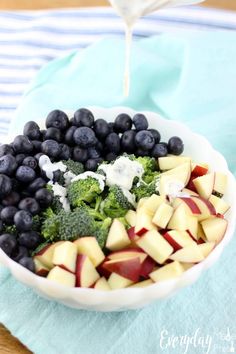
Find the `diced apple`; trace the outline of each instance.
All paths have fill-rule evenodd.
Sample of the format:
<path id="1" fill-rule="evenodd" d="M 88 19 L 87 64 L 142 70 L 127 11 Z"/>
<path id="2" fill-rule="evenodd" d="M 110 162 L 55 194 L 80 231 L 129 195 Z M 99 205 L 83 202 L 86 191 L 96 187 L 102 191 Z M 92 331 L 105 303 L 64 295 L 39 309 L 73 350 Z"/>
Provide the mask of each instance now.
<path id="1" fill-rule="evenodd" d="M 134 283 L 132 281 L 119 275 L 115 273 L 111 273 L 111 274 L 108 280 L 108 284 L 112 290 L 118 289 L 125 288 L 129 286 Z"/>
<path id="2" fill-rule="evenodd" d="M 195 186 L 193 182 L 193 181 L 196 177 L 191 175 L 188 183 L 186 187 L 187 189 L 193 191 L 191 192 L 196 193 L 197 191 Z"/>
<path id="3" fill-rule="evenodd" d="M 201 211 L 201 214 L 196 215 L 198 221 L 201 221 L 210 217 L 211 216 L 215 216 L 216 214 L 214 206 L 208 201 L 210 200 L 205 200 L 204 198 L 198 197 L 191 197 L 198 206 Z"/>
<path id="4" fill-rule="evenodd" d="M 163 236 L 168 243 L 174 248 L 174 251 L 177 251 L 185 247 L 194 243 L 196 243 L 186 231 L 182 231 L 170 230 L 172 231 L 167 231 Z"/>
<path id="5" fill-rule="evenodd" d="M 196 240 L 198 240 L 198 219 L 196 217 L 192 216 L 188 216 L 188 228 L 187 230 L 192 238 Z"/>
<path id="6" fill-rule="evenodd" d="M 150 274 L 150 278 L 155 282 L 163 281 L 176 278 L 180 276 L 184 271 L 183 267 L 181 265 L 178 261 L 174 261 L 176 262 L 172 262 L 162 267 L 151 273 Z"/>
<path id="7" fill-rule="evenodd" d="M 135 227 L 135 231 L 136 235 L 140 236 L 141 235 L 148 231 L 156 228 L 155 224 L 152 223 L 152 216 L 145 211 L 145 209 L 140 208 L 137 212 L 137 219 Z"/>
<path id="8" fill-rule="evenodd" d="M 230 207 L 223 199 L 218 197 L 214 195 L 211 195 L 209 199 L 209 201 L 214 207 L 216 211 L 216 213 L 223 214 L 224 214 L 228 211 Z"/>
<path id="9" fill-rule="evenodd" d="M 136 211 L 140 209 L 143 205 L 144 203 L 148 198 L 149 197 L 145 197 L 141 198 L 138 202 L 136 207 Z"/>
<path id="10" fill-rule="evenodd" d="M 37 253 L 34 258 L 38 260 L 48 268 L 51 269 L 55 266 L 54 265 L 52 261 L 54 252 L 54 249 L 58 246 L 64 243 L 66 241 L 60 241 L 46 246 Z"/>
<path id="11" fill-rule="evenodd" d="M 161 228 L 166 228 L 166 227 L 172 216 L 175 209 L 166 203 L 162 203 L 158 208 L 153 217 L 152 222 Z"/>
<path id="12" fill-rule="evenodd" d="M 207 242 L 207 239 L 202 227 L 201 223 L 198 223 L 198 229 L 197 234 L 198 240 L 198 244 L 203 242 Z"/>
<path id="13" fill-rule="evenodd" d="M 101 277 L 100 280 L 99 278 L 95 284 L 94 288 L 98 290 L 106 291 L 110 291 L 111 289 L 105 277 Z"/>
<path id="14" fill-rule="evenodd" d="M 34 258 L 35 269 L 35 273 L 40 276 L 45 277 L 47 276 L 49 272 L 49 268 L 47 267 L 43 264 L 36 258 Z"/>
<path id="15" fill-rule="evenodd" d="M 219 218 L 217 217 L 213 217 L 215 218 L 207 219 L 201 222 L 202 227 L 207 239 L 209 242 L 213 241 L 218 242 L 222 239 L 226 231 L 228 223 L 226 219 Z"/>
<path id="16" fill-rule="evenodd" d="M 199 164 L 192 163 L 192 170 L 191 175 L 195 177 L 199 177 L 207 174 L 208 172 L 208 168 L 209 170 L 208 166 Z"/>
<path id="17" fill-rule="evenodd" d="M 103 262 L 103 268 L 107 270 L 111 273 L 115 273 L 121 276 L 134 282 L 137 282 L 139 278 L 141 269 L 141 264 L 140 260 L 137 256 L 136 258 L 131 258 L 123 259 L 125 258 L 111 260 Z"/>
<path id="18" fill-rule="evenodd" d="M 64 243 L 55 247 L 53 255 L 53 260 L 52 260 L 54 265 L 57 265 L 73 273 L 75 272 L 76 266 L 77 253 L 77 249 L 76 245 L 72 242 L 68 241 L 65 241 Z"/>
<path id="19" fill-rule="evenodd" d="M 182 191 L 182 193 L 186 194 L 190 196 L 199 196 L 197 195 L 199 194 L 194 191 L 190 189 L 186 188 L 185 187 Z"/>
<path id="20" fill-rule="evenodd" d="M 126 213 L 125 218 L 126 220 L 131 227 L 134 227 L 136 223 L 136 212 L 134 210 L 130 210 Z"/>
<path id="21" fill-rule="evenodd" d="M 184 231 L 188 229 L 188 215 L 186 211 L 186 208 L 184 204 L 180 204 L 175 210 L 168 224 L 168 229 L 174 229 L 180 231 Z"/>
<path id="22" fill-rule="evenodd" d="M 76 287 L 83 287 L 88 288 L 92 286 L 100 277 L 92 262 L 91 261 L 88 256 L 84 255 L 78 255 L 77 257 L 76 270 Z"/>
<path id="23" fill-rule="evenodd" d="M 74 242 L 75 246 L 76 245 L 78 254 L 83 254 L 88 256 L 96 268 L 99 264 L 101 264 L 105 258 L 105 256 L 98 243 L 96 238 L 94 237 L 82 237 L 75 241 Z"/>
<path id="24" fill-rule="evenodd" d="M 179 206 L 180 204 L 184 203 L 186 207 L 186 211 L 190 214 L 192 215 L 196 215 L 201 214 L 201 211 L 195 201 L 190 197 L 177 197 L 179 198 L 175 198 L 172 204 L 173 207 L 175 208 Z"/>
<path id="25" fill-rule="evenodd" d="M 113 251 L 119 250 L 128 246 L 131 242 L 128 235 L 126 230 L 124 226 L 118 219 L 114 219 L 110 228 L 107 239 L 106 244 L 106 248 Z"/>
<path id="26" fill-rule="evenodd" d="M 58 266 L 57 266 L 50 270 L 50 271 L 48 274 L 47 279 L 51 280 L 61 285 L 63 285 L 69 287 L 74 287 L 75 285 L 76 278 L 75 275 Z"/>
<path id="27" fill-rule="evenodd" d="M 146 199 L 143 203 L 141 207 L 142 211 L 147 214 L 153 217 L 155 213 L 158 208 L 165 200 L 166 199 L 158 195 L 154 194 L 152 196 Z"/>
<path id="28" fill-rule="evenodd" d="M 191 268 L 196 264 L 193 263 L 180 263 L 184 270 L 185 271 L 186 271 Z"/>
<path id="29" fill-rule="evenodd" d="M 145 251 L 150 257 L 154 259 L 157 263 L 162 264 L 167 260 L 172 253 L 173 252 L 173 248 L 163 237 L 159 232 L 155 230 L 152 230 L 147 232 L 141 237 L 136 241 L 137 245 Z"/>
<path id="30" fill-rule="evenodd" d="M 111 260 L 121 259 L 134 258 L 138 257 L 139 259 L 142 264 L 147 257 L 147 253 L 146 255 L 140 248 L 127 248 L 129 249 L 124 249 L 120 251 L 117 251 L 112 253 L 107 256 L 108 259 Z"/>
<path id="31" fill-rule="evenodd" d="M 150 273 L 153 271 L 156 264 L 156 263 L 149 255 L 144 261 L 141 266 L 140 276 L 144 278 L 148 278 Z"/>
<path id="32" fill-rule="evenodd" d="M 194 243 L 192 244 L 187 246 L 179 250 L 173 254 L 169 257 L 172 260 L 177 261 L 185 263 L 197 263 L 203 260 L 204 258 L 203 254 L 196 243 Z"/>
<path id="33" fill-rule="evenodd" d="M 205 259 L 208 255 L 209 255 L 214 248 L 216 243 L 214 242 L 208 242 L 200 244 L 198 246 L 200 249 Z"/>
<path id="34" fill-rule="evenodd" d="M 191 161 L 190 157 L 182 156 L 168 155 L 170 156 L 162 157 L 158 158 L 158 163 L 160 170 L 164 171 L 167 170 L 173 169 L 184 163 L 190 163 Z"/>
<path id="35" fill-rule="evenodd" d="M 148 279 L 137 283 L 130 286 L 128 287 L 131 288 L 140 288 L 148 286 L 154 284 L 154 282 L 150 279 Z"/>
<path id="36" fill-rule="evenodd" d="M 225 193 L 227 185 L 227 176 L 224 174 L 220 172 L 216 172 L 215 175 L 215 179 L 213 189 L 214 191 L 223 195 Z"/>
<path id="37" fill-rule="evenodd" d="M 174 179 L 180 182 L 186 186 L 189 180 L 191 173 L 191 166 L 190 162 L 186 162 L 176 167 L 161 174 L 164 176 L 170 176 L 174 177 Z"/>
<path id="38" fill-rule="evenodd" d="M 200 196 L 206 199 L 208 199 L 211 195 L 213 190 L 215 178 L 215 173 L 210 173 L 194 179 L 193 180 L 193 184 L 194 184 L 196 189 Z"/>

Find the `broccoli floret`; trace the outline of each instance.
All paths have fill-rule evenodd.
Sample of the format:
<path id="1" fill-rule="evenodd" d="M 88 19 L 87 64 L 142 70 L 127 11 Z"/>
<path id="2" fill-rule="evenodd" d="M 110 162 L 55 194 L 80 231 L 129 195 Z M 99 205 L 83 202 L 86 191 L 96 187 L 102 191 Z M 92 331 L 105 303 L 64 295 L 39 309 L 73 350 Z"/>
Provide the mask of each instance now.
<path id="1" fill-rule="evenodd" d="M 53 199 L 51 203 L 50 207 L 55 214 L 61 213 L 60 212 L 63 208 L 63 206 L 60 200 L 60 196 L 54 195 L 52 186 L 51 184 L 47 184 L 46 188 L 50 191 L 51 191 L 53 195 Z"/>
<path id="2" fill-rule="evenodd" d="M 7 233 L 15 235 L 17 235 L 18 232 L 15 225 L 5 225 L 4 223 L 3 228 L 3 233 Z"/>
<path id="3" fill-rule="evenodd" d="M 144 172 L 142 176 L 142 180 L 146 183 L 150 183 L 154 179 L 156 175 L 158 170 L 158 166 L 156 161 L 155 158 L 150 157 L 148 156 L 140 157 L 136 157 L 136 156 L 132 154 L 133 155 L 124 154 L 125 157 L 127 157 L 133 161 L 135 161 L 141 164 L 144 170 Z M 134 185 L 137 181 L 135 178 L 134 183 Z"/>
<path id="4" fill-rule="evenodd" d="M 98 222 L 96 223 L 96 227 L 94 231 L 93 232 L 93 236 L 95 236 L 101 248 L 103 249 L 105 246 L 108 234 L 112 221 L 112 219 L 108 217 L 102 222 Z"/>
<path id="5" fill-rule="evenodd" d="M 98 179 L 93 177 L 90 175 L 85 176 L 85 178 L 82 178 L 75 181 L 71 183 L 68 187 L 67 191 L 68 199 L 71 205 L 74 207 L 80 206 L 82 202 L 84 202 L 91 203 L 95 201 L 98 196 L 99 195 L 103 192 L 103 188 L 101 188 L 100 184 Z"/>
<path id="6" fill-rule="evenodd" d="M 133 205 L 130 203 L 122 190 L 119 186 L 115 185 L 114 185 L 109 188 L 109 191 L 107 197 L 101 202 L 100 209 L 108 216 L 112 218 L 121 217 L 125 216 L 127 210 L 132 209 L 133 209 Z"/>
<path id="7" fill-rule="evenodd" d="M 142 198 L 149 197 L 153 194 L 159 194 L 159 189 L 160 173 L 158 172 L 154 172 L 151 179 L 151 182 L 147 183 L 143 180 L 135 185 L 133 187 L 131 191 L 135 196 L 136 198 L 136 202 L 137 202 Z"/>
<path id="8" fill-rule="evenodd" d="M 84 167 L 82 163 L 74 161 L 70 159 L 68 160 L 62 160 L 63 164 L 67 166 L 67 171 L 69 171 L 76 175 L 78 175 L 84 172 Z"/>

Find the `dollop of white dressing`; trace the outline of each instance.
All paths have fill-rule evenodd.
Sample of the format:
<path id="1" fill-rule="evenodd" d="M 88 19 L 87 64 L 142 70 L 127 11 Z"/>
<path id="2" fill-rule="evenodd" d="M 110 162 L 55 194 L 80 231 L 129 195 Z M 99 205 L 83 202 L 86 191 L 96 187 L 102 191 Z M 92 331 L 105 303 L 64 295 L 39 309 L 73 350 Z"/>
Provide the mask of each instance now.
<path id="1" fill-rule="evenodd" d="M 135 194 L 134 196 L 131 192 L 130 194 L 130 191 L 126 189 L 121 187 L 121 189 L 124 195 L 132 206 L 136 207 L 137 204 L 135 198 Z"/>
<path id="2" fill-rule="evenodd" d="M 63 172 L 64 172 L 67 170 L 67 166 L 65 165 L 61 162 L 52 163 L 50 159 L 47 155 L 42 155 L 39 159 L 39 165 L 40 169 L 44 171 L 46 174 L 47 178 L 50 178 L 48 179 L 53 180 L 53 172 L 59 170 Z"/>
<path id="3" fill-rule="evenodd" d="M 66 171 L 68 172 L 65 172 L 63 176 L 64 176 L 65 182 L 65 186 L 68 186 L 71 182 L 76 176 L 75 174 L 70 171 Z"/>
<path id="4" fill-rule="evenodd" d="M 54 183 L 50 182 L 49 183 L 52 187 L 53 192 L 54 196 L 58 196 L 60 201 L 62 205 L 64 210 L 67 212 L 71 211 L 70 210 L 70 205 L 68 199 L 66 198 L 67 194 L 67 190 L 66 188 L 62 186 L 57 183 L 53 184 Z"/>
<path id="5" fill-rule="evenodd" d="M 99 170 L 100 168 L 106 175 L 106 183 L 108 186 L 117 185 L 124 189 L 128 191 L 132 188 L 133 182 L 135 177 L 141 178 L 144 172 L 143 166 L 139 163 L 135 161 L 133 161 L 126 157 L 122 156 L 116 160 L 113 164 L 103 164 L 99 166 Z"/>
<path id="6" fill-rule="evenodd" d="M 184 188 L 184 184 L 182 182 L 178 181 L 172 181 L 174 182 L 169 182 L 166 186 L 166 193 L 168 196 L 170 200 L 172 200 L 176 198 L 181 197 L 190 198 L 190 195 L 188 193 L 182 192 L 183 188 Z"/>
<path id="7" fill-rule="evenodd" d="M 74 177 L 71 181 L 71 183 L 72 183 L 78 180 L 85 179 L 89 177 L 91 177 L 95 179 L 99 182 L 100 189 L 103 191 L 105 186 L 105 176 L 98 174 L 94 172 L 88 171 L 85 172 Z"/>

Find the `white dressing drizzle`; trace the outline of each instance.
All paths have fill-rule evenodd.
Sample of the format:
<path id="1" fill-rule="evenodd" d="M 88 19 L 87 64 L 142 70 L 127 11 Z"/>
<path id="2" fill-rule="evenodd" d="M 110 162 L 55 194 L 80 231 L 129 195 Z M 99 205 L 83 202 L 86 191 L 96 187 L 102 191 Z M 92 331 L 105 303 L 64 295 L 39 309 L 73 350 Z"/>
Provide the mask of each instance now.
<path id="1" fill-rule="evenodd" d="M 65 165 L 61 162 L 52 163 L 50 159 L 47 155 L 42 155 L 39 159 L 39 166 L 41 170 L 43 170 L 46 174 L 47 178 L 50 178 L 48 179 L 53 180 L 53 173 L 58 170 L 64 172 L 67 170 L 67 166 Z"/>
<path id="2" fill-rule="evenodd" d="M 103 192 L 105 185 L 105 176 L 89 171 L 88 171 L 74 177 L 71 181 L 71 183 L 76 181 L 78 180 L 85 179 L 89 177 L 95 178 L 99 183 L 100 188 Z"/>
<path id="3" fill-rule="evenodd" d="M 67 194 L 67 192 L 66 188 L 62 186 L 57 183 L 53 184 L 52 182 L 49 182 L 52 188 L 54 196 L 58 196 L 60 201 L 62 205 L 64 210 L 67 212 L 71 211 L 70 210 L 70 205 L 68 199 L 66 198 Z"/>

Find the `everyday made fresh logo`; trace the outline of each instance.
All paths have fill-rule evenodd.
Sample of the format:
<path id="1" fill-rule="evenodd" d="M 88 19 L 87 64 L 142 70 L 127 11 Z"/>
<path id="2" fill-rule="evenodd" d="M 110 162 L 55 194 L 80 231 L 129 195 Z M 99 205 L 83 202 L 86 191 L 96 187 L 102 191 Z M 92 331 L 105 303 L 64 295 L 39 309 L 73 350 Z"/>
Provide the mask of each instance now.
<path id="1" fill-rule="evenodd" d="M 236 353 L 236 348 L 234 342 L 236 339 L 236 335 L 228 328 L 223 330 L 219 330 L 212 334 L 208 333 L 207 334 L 202 332 L 201 328 L 197 328 L 192 334 L 188 334 L 178 335 L 166 329 L 163 329 L 160 334 L 159 346 L 163 353 L 175 353 L 188 354 L 186 353 L 195 354 L 199 354 L 232 353 Z"/>

